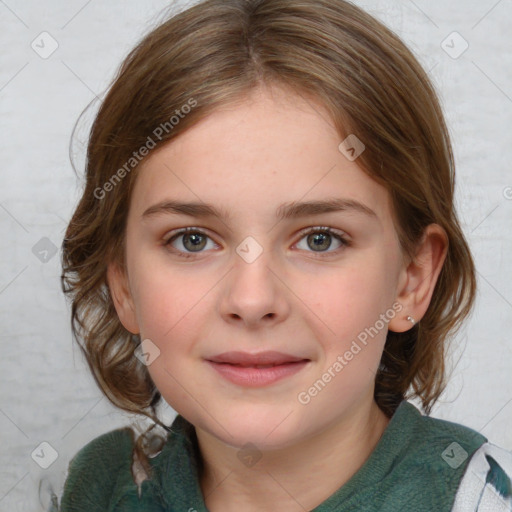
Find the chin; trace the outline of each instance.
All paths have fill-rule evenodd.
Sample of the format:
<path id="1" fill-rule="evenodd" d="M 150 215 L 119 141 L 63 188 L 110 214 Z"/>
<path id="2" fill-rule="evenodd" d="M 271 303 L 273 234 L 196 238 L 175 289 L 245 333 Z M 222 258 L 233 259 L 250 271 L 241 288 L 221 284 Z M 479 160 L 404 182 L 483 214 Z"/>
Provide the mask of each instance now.
<path id="1" fill-rule="evenodd" d="M 230 414 L 225 411 L 220 420 L 220 425 L 210 417 L 202 419 L 197 425 L 204 425 L 202 428 L 226 444 L 238 449 L 243 449 L 249 443 L 261 451 L 285 448 L 293 444 L 297 440 L 298 426 L 292 410 L 286 410 L 280 407 L 270 411 L 266 405 L 266 411 L 258 410 L 253 407 L 245 407 L 243 411 L 238 407 Z"/>

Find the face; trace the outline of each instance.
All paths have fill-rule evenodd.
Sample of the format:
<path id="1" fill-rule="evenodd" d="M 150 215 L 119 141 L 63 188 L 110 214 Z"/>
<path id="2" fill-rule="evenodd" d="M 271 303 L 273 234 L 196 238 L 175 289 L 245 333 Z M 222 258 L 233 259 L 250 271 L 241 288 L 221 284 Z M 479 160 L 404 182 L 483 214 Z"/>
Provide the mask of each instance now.
<path id="1" fill-rule="evenodd" d="M 373 399 L 374 381 L 389 328 L 398 316 L 396 299 L 402 270 L 402 260 L 387 192 L 338 149 L 341 140 L 319 105 L 288 92 L 257 89 L 240 104 L 219 110 L 150 156 L 141 165 L 131 200 L 126 229 L 127 296 L 115 306 L 125 327 L 151 341 L 149 373 L 167 403 L 196 426 L 232 446 L 242 446 L 249 440 L 261 448 L 286 447 L 348 418 Z M 210 362 L 216 355 L 237 350 L 252 355 L 271 350 L 286 354 L 302 362 L 285 362 L 272 370 L 249 368 Z M 208 203 L 220 216 L 175 205 L 170 203 Z M 343 208 L 292 208 L 300 203 L 335 202 Z"/>

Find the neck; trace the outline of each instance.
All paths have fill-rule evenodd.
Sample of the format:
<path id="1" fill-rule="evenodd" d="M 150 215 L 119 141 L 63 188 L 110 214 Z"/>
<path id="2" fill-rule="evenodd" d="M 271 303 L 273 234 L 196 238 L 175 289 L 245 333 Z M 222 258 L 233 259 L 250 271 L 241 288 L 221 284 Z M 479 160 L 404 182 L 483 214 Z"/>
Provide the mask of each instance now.
<path id="1" fill-rule="evenodd" d="M 375 448 L 390 420 L 372 400 L 367 406 L 361 408 L 351 416 L 350 421 L 344 418 L 330 425 L 316 435 L 287 448 L 263 453 L 261 459 L 253 466 L 245 467 L 238 458 L 238 449 L 220 442 L 201 430 L 196 430 L 204 467 L 200 479 L 200 483 L 207 508 L 211 512 L 227 512 L 243 510 L 249 512 L 265 510 L 279 510 L 283 512 L 295 512 L 299 509 L 311 510 L 318 506 L 343 485 L 359 470 Z"/>

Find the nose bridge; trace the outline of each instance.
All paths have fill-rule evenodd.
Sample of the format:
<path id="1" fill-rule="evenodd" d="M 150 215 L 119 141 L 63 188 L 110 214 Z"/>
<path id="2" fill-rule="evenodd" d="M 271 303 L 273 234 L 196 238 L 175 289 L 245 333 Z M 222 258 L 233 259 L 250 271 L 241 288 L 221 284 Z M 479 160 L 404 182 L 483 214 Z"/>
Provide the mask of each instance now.
<path id="1" fill-rule="evenodd" d="M 281 317 L 286 310 L 285 299 L 280 281 L 276 276 L 276 263 L 272 259 L 272 249 L 263 247 L 255 238 L 249 236 L 237 246 L 233 261 L 233 267 L 227 278 L 227 285 L 221 305 L 221 315 L 231 318 L 236 317 L 248 324 L 256 323 L 265 318 L 272 318 Z"/>

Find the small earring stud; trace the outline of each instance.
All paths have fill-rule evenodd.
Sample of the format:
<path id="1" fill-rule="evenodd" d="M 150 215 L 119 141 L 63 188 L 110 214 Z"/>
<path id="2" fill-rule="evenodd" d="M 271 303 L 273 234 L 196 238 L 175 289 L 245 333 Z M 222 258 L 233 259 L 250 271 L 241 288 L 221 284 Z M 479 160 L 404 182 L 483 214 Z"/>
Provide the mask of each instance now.
<path id="1" fill-rule="evenodd" d="M 407 316 L 407 318 L 405 318 L 413 324 L 415 324 L 415 319 L 411 316 Z"/>

